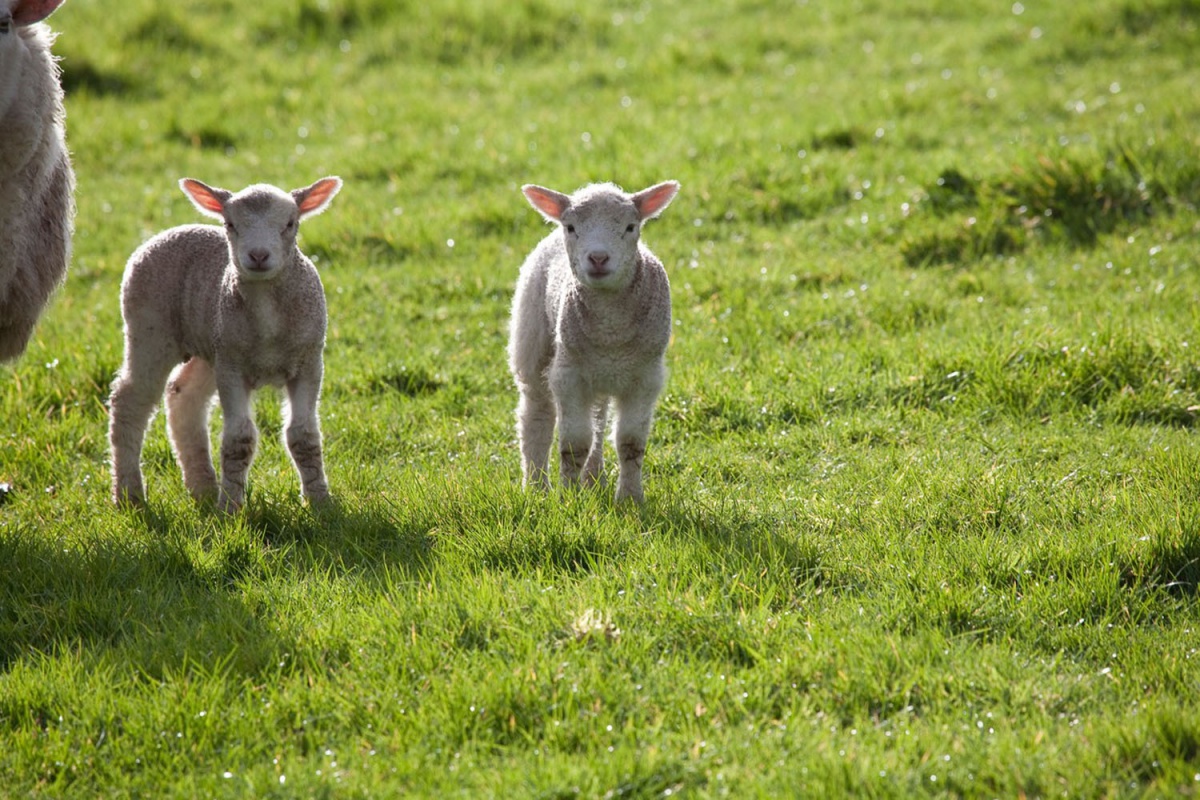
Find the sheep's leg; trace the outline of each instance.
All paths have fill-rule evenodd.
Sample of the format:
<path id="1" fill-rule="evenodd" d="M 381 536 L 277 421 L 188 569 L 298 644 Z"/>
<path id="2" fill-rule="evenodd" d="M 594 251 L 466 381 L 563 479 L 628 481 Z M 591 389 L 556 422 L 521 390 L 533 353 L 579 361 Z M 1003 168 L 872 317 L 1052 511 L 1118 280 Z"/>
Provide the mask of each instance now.
<path id="1" fill-rule="evenodd" d="M 137 357 L 127 353 L 126 361 L 114 382 L 110 400 L 110 438 L 113 468 L 113 500 L 118 504 L 142 505 L 145 501 L 145 492 L 140 462 L 146 430 L 162 392 L 164 384 L 173 365 L 163 357 Z"/>
<path id="2" fill-rule="evenodd" d="M 185 485 L 196 501 L 215 499 L 218 493 L 218 483 L 212 460 L 209 433 L 209 420 L 212 399 L 216 389 L 215 373 L 210 363 L 196 356 L 175 370 L 168 382 L 165 403 L 169 434 L 182 470 Z"/>
<path id="3" fill-rule="evenodd" d="M 249 469 L 255 453 L 257 442 L 257 431 L 252 416 L 251 393 L 249 385 L 240 375 L 232 372 L 217 375 L 218 394 L 224 418 L 221 446 L 221 484 L 217 508 L 226 513 L 236 512 L 245 502 L 246 482 Z"/>
<path id="4" fill-rule="evenodd" d="M 285 439 L 300 478 L 302 495 L 312 502 L 323 502 L 331 499 L 323 467 L 322 442 L 317 409 L 321 383 L 322 365 L 317 363 L 314 374 L 292 379 L 287 383 L 288 409 Z"/>
<path id="5" fill-rule="evenodd" d="M 17 320 L 0 322 L 0 364 L 15 359 L 25 351 L 34 331 L 34 322 L 19 308 L 14 308 L 14 304 L 10 304 L 2 310 L 3 315 L 17 317 Z"/>
<path id="6" fill-rule="evenodd" d="M 583 468 L 581 480 L 584 486 L 591 486 L 597 483 L 604 484 L 604 437 L 608 414 L 608 398 L 603 398 L 595 404 L 592 410 L 592 440 L 590 450 Z"/>
<path id="7" fill-rule="evenodd" d="M 520 394 L 517 410 L 517 430 L 521 454 L 523 487 L 536 486 L 546 490 L 549 486 L 548 463 L 550 449 L 552 442 L 556 416 L 553 397 L 545 384 L 533 385 L 522 383 L 518 386 Z"/>

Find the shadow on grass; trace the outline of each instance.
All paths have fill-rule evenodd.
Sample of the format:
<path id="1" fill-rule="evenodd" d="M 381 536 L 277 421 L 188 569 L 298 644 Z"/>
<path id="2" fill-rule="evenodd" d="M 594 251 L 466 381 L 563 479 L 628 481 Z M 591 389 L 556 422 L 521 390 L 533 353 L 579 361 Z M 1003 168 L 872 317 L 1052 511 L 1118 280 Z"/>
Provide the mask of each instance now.
<path id="1" fill-rule="evenodd" d="M 214 570 L 198 567 L 178 537 L 140 537 L 128 540 L 99 539 L 79 544 L 48 540 L 29 528 L 0 528 L 0 660 L 0 671 L 7 671 L 15 661 L 36 653 L 93 652 L 101 657 L 112 651 L 142 674 L 155 680 L 170 671 L 191 667 L 215 668 L 218 663 L 235 672 L 254 673 L 271 663 L 279 643 L 267 622 L 255 617 L 234 593 L 229 592 Z"/>
<path id="2" fill-rule="evenodd" d="M 74 652 L 118 660 L 149 679 L 192 669 L 219 669 L 249 677 L 276 670 L 281 655 L 295 647 L 270 605 L 270 586 L 292 573 L 353 574 L 389 573 L 422 574 L 429 568 L 433 552 L 428 523 L 416 514 L 396 520 L 392 509 L 377 504 L 356 510 L 336 505 L 313 511 L 293 500 L 253 499 L 245 513 L 226 518 L 211 510 L 182 515 L 156 503 L 128 513 L 131 531 L 120 537 L 86 533 L 68 542 L 52 540 L 23 525 L 0 529 L 0 674 L 24 657 L 38 653 Z"/>
<path id="3" fill-rule="evenodd" d="M 397 509 L 381 499 L 353 506 L 335 501 L 327 505 L 310 509 L 294 501 L 271 498 L 267 502 L 250 504 L 245 514 L 245 523 L 265 546 L 286 550 L 288 565 L 300 571 L 313 570 L 368 574 L 378 569 L 399 570 L 409 576 L 425 574 L 433 561 L 435 517 L 423 508 Z"/>
<path id="4" fill-rule="evenodd" d="M 830 585 L 829 576 L 823 569 L 819 549 L 784 519 L 753 512 L 726 498 L 716 507 L 692 500 L 672 501 L 644 509 L 641 515 L 645 523 L 659 527 L 663 535 L 682 538 L 698 544 L 710 553 L 713 562 L 727 570 L 770 579 L 791 592 L 803 588 L 820 588 Z"/>
<path id="5" fill-rule="evenodd" d="M 1200 520 L 1193 519 L 1179 531 L 1162 531 L 1154 538 L 1148 551 L 1134 556 L 1127 556 L 1120 569 L 1120 583 L 1123 588 L 1162 591 L 1180 598 L 1195 598 L 1200 591 Z"/>

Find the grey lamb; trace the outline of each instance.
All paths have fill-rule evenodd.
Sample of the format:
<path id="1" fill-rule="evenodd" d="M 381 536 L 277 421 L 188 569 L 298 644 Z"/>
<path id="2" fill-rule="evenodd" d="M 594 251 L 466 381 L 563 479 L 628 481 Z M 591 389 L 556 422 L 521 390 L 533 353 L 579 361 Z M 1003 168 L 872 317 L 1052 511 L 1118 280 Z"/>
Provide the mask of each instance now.
<path id="1" fill-rule="evenodd" d="M 286 386 L 288 411 L 284 437 L 299 474 L 303 495 L 315 502 L 329 499 L 317 410 L 322 380 L 326 322 L 325 294 L 316 269 L 295 243 L 300 220 L 323 211 L 343 184 L 333 176 L 289 193 L 262 183 L 234 193 L 185 178 L 179 185 L 201 212 L 222 220 L 225 226 L 183 225 L 160 233 L 141 246 L 129 259 L 122 285 L 122 312 L 125 322 L 125 358 L 111 393 L 111 427 L 114 502 L 141 504 L 145 498 L 140 459 L 146 428 L 165 386 L 169 434 L 189 491 L 197 500 L 216 496 L 219 509 L 232 512 L 244 505 L 247 474 L 256 449 L 257 431 L 252 416 L 251 394 L 255 389 L 269 384 Z M 218 395 L 224 418 L 219 491 L 209 445 L 208 421 L 214 392 Z"/>
<path id="2" fill-rule="evenodd" d="M 545 237 L 524 262 L 514 296 L 508 349 L 510 366 L 519 390 L 517 425 L 524 483 L 548 487 L 548 459 L 556 422 L 559 430 L 560 468 L 563 485 L 602 483 L 604 436 L 610 400 L 615 412 L 613 439 L 620 463 L 615 499 L 643 501 L 642 468 L 654 407 L 665 380 L 665 353 L 671 334 L 671 304 L 668 278 L 660 261 L 639 238 L 642 224 L 665 209 L 678 192 L 679 183 L 667 181 L 630 195 L 611 183 L 585 186 L 571 196 L 530 184 L 521 189 L 532 206 L 560 228 Z"/>

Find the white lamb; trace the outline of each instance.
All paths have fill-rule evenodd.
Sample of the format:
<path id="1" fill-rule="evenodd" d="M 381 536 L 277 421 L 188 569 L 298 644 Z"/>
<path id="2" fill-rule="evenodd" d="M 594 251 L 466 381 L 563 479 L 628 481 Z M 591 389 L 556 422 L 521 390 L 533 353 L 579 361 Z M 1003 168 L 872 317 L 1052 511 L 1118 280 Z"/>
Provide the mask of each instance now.
<path id="1" fill-rule="evenodd" d="M 654 407 L 665 380 L 664 357 L 671 333 L 671 305 L 668 279 L 662 264 L 640 240 L 641 224 L 663 211 L 676 195 L 680 184 L 669 180 L 631 195 L 610 183 L 586 186 L 570 196 L 535 185 L 525 185 L 521 191 L 538 212 L 561 227 L 542 240 L 523 264 L 515 293 L 510 327 L 509 362 L 520 394 L 517 415 L 524 484 L 548 487 L 548 458 L 557 418 L 563 485 L 602 483 L 604 435 L 610 399 L 615 407 L 614 444 L 620 461 L 616 500 L 643 501 L 642 468 Z"/>
<path id="2" fill-rule="evenodd" d="M 326 321 L 325 295 L 316 268 L 295 244 L 300 220 L 323 211 L 342 186 L 340 178 L 329 177 L 288 193 L 270 185 L 256 184 L 236 194 L 185 178 L 179 185 L 201 212 L 223 220 L 225 226 L 184 225 L 162 232 L 145 243 L 129 259 L 122 285 L 122 311 L 125 322 L 125 360 L 111 390 L 111 434 L 114 502 L 142 504 L 145 498 L 140 459 L 146 428 L 165 385 L 168 431 L 190 493 L 198 500 L 216 496 L 220 510 L 235 511 L 244 504 L 246 478 L 257 445 L 257 431 L 252 418 L 251 393 L 266 384 L 286 386 L 288 411 L 284 437 L 299 474 L 303 495 L 313 502 L 328 500 L 317 408 L 322 379 Z M 210 452 L 208 423 L 213 393 L 217 393 L 224 417 L 219 490 Z"/>
<path id="3" fill-rule="evenodd" d="M 41 312 L 67 271 L 74 217 L 74 178 L 65 144 L 63 98 L 57 63 L 49 50 L 55 36 L 40 21 L 50 15 L 64 0 L 0 0 L 0 363 L 16 358 L 25 350 Z"/>

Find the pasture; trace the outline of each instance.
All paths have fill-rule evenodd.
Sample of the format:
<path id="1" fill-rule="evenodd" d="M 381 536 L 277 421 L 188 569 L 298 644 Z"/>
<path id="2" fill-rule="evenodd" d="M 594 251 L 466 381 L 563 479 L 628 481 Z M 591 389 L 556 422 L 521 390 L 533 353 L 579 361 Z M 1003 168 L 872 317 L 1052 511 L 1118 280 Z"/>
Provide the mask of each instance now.
<path id="1" fill-rule="evenodd" d="M 776 0 L 632 0 L 620 3 L 363 0 L 68 1 L 55 15 L 78 192 L 74 263 L 25 356 L 0 375 L 0 621 L 0 795 L 19 797 L 370 797 L 1195 796 L 1200 790 L 1200 456 L 1194 439 L 1200 407 L 1200 80 L 1197 0 L 1098 0 L 1092 3 Z M 129 253 L 158 229 L 200 219 L 176 185 L 184 175 L 233 190 L 258 181 L 299 188 L 330 174 L 346 186 L 327 212 L 304 223 L 300 243 L 321 270 L 330 308 L 321 424 L 334 509 L 306 507 L 280 436 L 279 392 L 261 391 L 256 407 L 262 436 L 244 513 L 227 519 L 192 504 L 157 416 L 144 453 L 149 508 L 135 513 L 111 505 L 106 398 L 121 357 L 120 276 Z M 614 506 L 607 492 L 523 493 L 513 425 L 516 396 L 504 357 L 511 292 L 523 257 L 548 230 L 518 191 L 530 182 L 566 191 L 607 179 L 633 191 L 670 178 L 683 184 L 673 205 L 643 232 L 672 279 L 674 339 L 646 460 L 644 507 Z"/>

